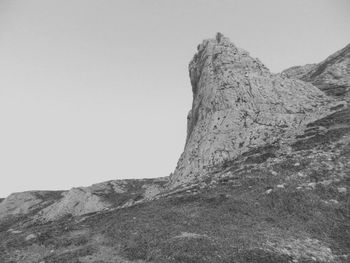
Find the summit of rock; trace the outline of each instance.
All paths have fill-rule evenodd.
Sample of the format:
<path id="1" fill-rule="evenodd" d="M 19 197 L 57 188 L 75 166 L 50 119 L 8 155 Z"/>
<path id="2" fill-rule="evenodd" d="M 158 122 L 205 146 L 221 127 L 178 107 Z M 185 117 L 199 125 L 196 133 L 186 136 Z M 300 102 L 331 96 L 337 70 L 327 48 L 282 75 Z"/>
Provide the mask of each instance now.
<path id="1" fill-rule="evenodd" d="M 265 145 L 280 144 L 291 139 L 303 130 L 306 124 L 330 113 L 330 108 L 340 103 L 327 96 L 316 87 L 304 82 L 271 73 L 267 67 L 258 59 L 251 57 L 248 52 L 235 46 L 228 38 L 218 33 L 216 38 L 205 40 L 197 48 L 197 52 L 189 65 L 189 72 L 193 94 L 192 108 L 188 114 L 187 137 L 184 151 L 171 178 L 171 186 L 173 187 L 202 178 L 216 169 L 251 149 Z"/>

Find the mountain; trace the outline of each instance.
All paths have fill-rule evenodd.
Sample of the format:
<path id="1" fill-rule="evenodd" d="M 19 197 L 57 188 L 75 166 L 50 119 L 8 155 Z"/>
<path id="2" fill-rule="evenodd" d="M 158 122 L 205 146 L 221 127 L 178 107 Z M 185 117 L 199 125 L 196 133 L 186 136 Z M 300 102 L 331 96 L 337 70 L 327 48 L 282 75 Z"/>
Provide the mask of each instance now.
<path id="1" fill-rule="evenodd" d="M 281 144 L 287 143 L 304 130 L 305 126 L 312 121 L 327 115 L 338 102 L 333 101 L 317 88 L 309 84 L 297 80 L 274 75 L 257 59 L 251 58 L 247 52 L 234 46 L 227 38 L 219 34 L 215 39 L 207 40 L 198 46 L 198 51 L 191 62 L 189 68 L 193 94 L 193 104 L 188 116 L 187 140 L 184 152 L 179 161 L 174 175 L 170 178 L 173 185 L 180 185 L 185 182 L 203 178 L 223 166 L 225 162 L 229 162 L 252 149 L 266 145 Z"/>
<path id="2" fill-rule="evenodd" d="M 33 191 L 13 194 L 0 202 L 0 262 L 53 263 L 74 262 L 107 263 L 111 262 L 194 263 L 271 263 L 350 262 L 350 109 L 345 101 L 347 95 L 329 96 L 311 81 L 299 80 L 317 71 L 318 64 L 300 68 L 289 69 L 281 74 L 273 74 L 257 59 L 250 57 L 248 52 L 235 46 L 228 38 L 218 33 L 215 38 L 203 41 L 189 65 L 190 80 L 193 93 L 193 103 L 187 119 L 187 135 L 184 150 L 172 175 L 163 178 L 132 180 L 114 180 L 100 183 L 87 187 L 79 187 L 66 191 Z M 341 57 L 348 53 L 337 52 L 337 61 L 342 61 Z"/>
<path id="3" fill-rule="evenodd" d="M 350 101 L 350 44 L 333 54 L 318 64 L 314 64 L 302 66 L 293 67 L 286 70 L 283 73 L 287 75 L 288 77 L 297 78 L 310 83 L 317 87 L 326 93 L 327 95 L 343 99 Z"/>

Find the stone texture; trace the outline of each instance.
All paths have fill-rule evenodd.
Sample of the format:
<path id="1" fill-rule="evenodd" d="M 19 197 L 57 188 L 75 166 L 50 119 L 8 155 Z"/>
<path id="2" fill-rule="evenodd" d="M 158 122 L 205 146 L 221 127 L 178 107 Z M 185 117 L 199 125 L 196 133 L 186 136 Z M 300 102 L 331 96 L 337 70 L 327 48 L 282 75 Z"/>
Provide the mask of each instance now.
<path id="1" fill-rule="evenodd" d="M 0 219 L 2 219 L 11 216 L 16 216 L 28 214 L 51 204 L 56 197 L 56 192 L 52 191 L 25 191 L 27 192 L 14 193 L 10 195 L 6 198 L 0 204 Z"/>
<path id="2" fill-rule="evenodd" d="M 88 188 L 74 188 L 69 191 L 63 194 L 64 196 L 61 200 L 48 207 L 44 209 L 39 213 L 39 217 L 48 220 L 54 220 L 66 215 L 72 215 L 74 216 L 81 215 L 93 212 L 101 211 L 111 206 L 109 203 L 103 201 L 103 199 L 96 195 Z"/>
<path id="3" fill-rule="evenodd" d="M 138 203 L 154 199 L 158 195 L 164 190 L 164 186 L 168 181 L 167 176 L 162 178 L 131 180 L 113 180 L 99 183 L 86 187 L 81 187 L 73 188 L 68 191 L 35 191 L 12 194 L 0 203 L 0 220 L 12 216 L 25 215 L 34 219 L 48 221 L 59 219 L 67 215 L 78 216 L 90 213 L 105 211 L 115 208 L 126 207 Z"/>
<path id="4" fill-rule="evenodd" d="M 328 114 L 331 108 L 338 104 L 314 86 L 295 79 L 291 79 L 278 74 L 273 74 L 257 59 L 250 57 L 248 52 L 236 47 L 229 39 L 218 33 L 215 39 L 206 40 L 198 46 L 198 50 L 189 66 L 189 71 L 193 94 L 193 101 L 192 108 L 188 115 L 187 137 L 184 151 L 179 160 L 175 171 L 170 178 L 170 186 L 173 187 L 202 178 L 221 166 L 253 148 L 271 144 L 280 143 L 290 140 L 304 128 L 306 124 Z"/>
<path id="5" fill-rule="evenodd" d="M 28 213 L 31 209 L 42 202 L 44 201 L 41 199 L 36 195 L 32 192 L 23 192 L 21 193 L 14 193 L 9 196 L 1 203 L 0 204 L 0 218 L 11 215 L 15 215 L 24 214 Z"/>
<path id="6" fill-rule="evenodd" d="M 283 75 L 287 76 L 285 77 L 300 79 L 304 76 L 310 71 L 316 67 L 318 65 L 316 64 L 307 64 L 303 66 L 294 66 L 283 71 L 282 74 Z"/>
<path id="7" fill-rule="evenodd" d="M 350 102 L 350 44 L 333 54 L 320 63 L 303 66 L 299 66 L 290 68 L 282 72 L 282 73 L 287 75 L 288 77 L 297 78 L 307 82 L 311 83 L 323 91 L 327 94 L 334 97 L 344 99 Z"/>
<path id="8" fill-rule="evenodd" d="M 164 185 L 169 181 L 166 176 L 161 178 L 147 179 L 113 180 L 91 185 L 87 187 L 81 187 L 73 188 L 68 191 L 35 191 L 12 194 L 0 203 L 0 220 L 12 216 L 25 215 L 33 219 L 47 221 L 57 220 L 67 215 L 78 216 L 90 213 L 106 211 L 123 207 L 127 207 L 141 202 L 145 202 L 153 199 L 163 191 L 165 190 Z"/>
<path id="9" fill-rule="evenodd" d="M 145 190 L 144 194 L 144 198 L 150 200 L 154 198 L 156 196 L 161 193 L 163 189 L 158 185 L 154 184 L 145 184 L 142 188 L 146 189 Z"/>

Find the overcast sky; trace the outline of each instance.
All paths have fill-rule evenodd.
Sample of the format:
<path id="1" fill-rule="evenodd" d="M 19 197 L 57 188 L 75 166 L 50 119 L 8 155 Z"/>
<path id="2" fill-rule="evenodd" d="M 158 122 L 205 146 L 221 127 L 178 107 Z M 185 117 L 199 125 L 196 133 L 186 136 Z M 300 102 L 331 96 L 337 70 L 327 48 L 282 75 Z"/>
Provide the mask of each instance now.
<path id="1" fill-rule="evenodd" d="M 186 116 L 191 106 L 192 96 L 187 66 L 195 51 L 198 43 L 220 31 L 230 38 L 235 44 L 249 51 L 252 56 L 260 58 L 274 73 L 291 66 L 317 62 L 350 43 L 350 0 L 211 0 L 12 0 L 0 0 L 0 198 L 12 192 L 43 189 L 68 189 L 74 186 L 85 186 L 110 179 L 155 177 L 168 176 L 174 169 L 185 144 Z"/>

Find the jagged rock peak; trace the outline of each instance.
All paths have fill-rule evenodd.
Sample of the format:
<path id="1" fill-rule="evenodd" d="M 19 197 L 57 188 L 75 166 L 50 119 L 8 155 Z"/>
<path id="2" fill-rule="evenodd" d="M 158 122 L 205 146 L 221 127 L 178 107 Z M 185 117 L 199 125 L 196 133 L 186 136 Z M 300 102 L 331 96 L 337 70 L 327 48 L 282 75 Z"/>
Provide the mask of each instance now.
<path id="1" fill-rule="evenodd" d="M 248 150 L 259 146 L 281 142 L 281 140 L 289 140 L 309 122 L 329 113 L 329 109 L 337 103 L 314 86 L 295 79 L 290 79 L 280 75 L 274 75 L 257 59 L 251 57 L 245 50 L 238 48 L 226 37 L 219 32 L 214 39 L 205 40 L 197 47 L 197 51 L 189 65 L 189 72 L 193 94 L 192 108 L 188 115 L 187 137 L 184 151 L 179 160 L 175 171 L 170 178 L 170 187 L 175 187 L 184 183 L 191 182 L 204 177 L 226 162 L 231 161 Z"/>

